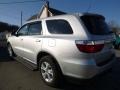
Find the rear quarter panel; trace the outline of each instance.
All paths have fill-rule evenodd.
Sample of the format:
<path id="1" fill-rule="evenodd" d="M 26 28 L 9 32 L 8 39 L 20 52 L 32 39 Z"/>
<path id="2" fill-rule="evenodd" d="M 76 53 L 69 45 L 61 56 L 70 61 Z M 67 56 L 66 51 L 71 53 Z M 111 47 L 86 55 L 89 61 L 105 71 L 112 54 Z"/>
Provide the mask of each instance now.
<path id="1" fill-rule="evenodd" d="M 85 53 L 80 52 L 77 48 L 75 42 L 76 38 L 77 40 L 78 38 L 72 35 L 70 36 L 66 35 L 68 36 L 63 35 L 65 36 L 54 36 L 51 38 L 47 37 L 43 39 L 42 51 L 44 51 L 50 53 L 53 57 L 54 55 L 54 57 L 57 61 L 61 68 L 64 74 L 68 73 L 65 71 L 72 70 L 73 67 L 75 67 L 71 65 L 74 65 L 71 63 L 77 63 L 75 64 L 79 63 L 84 64 L 88 64 L 86 63 L 88 59 L 88 58 L 92 60 L 92 58 L 93 54 L 89 54 L 89 55 Z"/>

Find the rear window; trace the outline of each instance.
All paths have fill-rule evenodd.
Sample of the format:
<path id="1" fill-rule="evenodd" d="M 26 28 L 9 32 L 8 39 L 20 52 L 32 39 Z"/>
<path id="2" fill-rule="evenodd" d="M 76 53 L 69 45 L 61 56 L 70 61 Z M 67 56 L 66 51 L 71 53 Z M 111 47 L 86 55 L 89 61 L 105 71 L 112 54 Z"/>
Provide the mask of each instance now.
<path id="1" fill-rule="evenodd" d="M 72 34 L 73 32 L 73 31 L 69 23 L 65 20 L 47 20 L 46 23 L 47 23 L 48 31 L 53 34 Z"/>
<path id="2" fill-rule="evenodd" d="M 99 16 L 95 15 L 97 16 L 93 15 L 95 16 L 89 15 L 85 15 L 81 17 L 82 20 L 87 29 L 91 34 L 98 35 L 105 35 L 110 33 L 110 31 L 108 25 L 106 24 L 105 19 L 103 16 Z"/>

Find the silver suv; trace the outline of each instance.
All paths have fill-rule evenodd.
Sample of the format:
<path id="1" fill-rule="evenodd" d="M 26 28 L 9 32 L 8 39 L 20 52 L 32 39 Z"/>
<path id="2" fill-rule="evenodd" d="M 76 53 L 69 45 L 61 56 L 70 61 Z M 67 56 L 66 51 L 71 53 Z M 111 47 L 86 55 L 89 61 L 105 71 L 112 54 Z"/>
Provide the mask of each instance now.
<path id="1" fill-rule="evenodd" d="M 47 84 L 51 86 L 55 86 L 59 84 L 63 77 L 64 76 L 80 79 L 89 79 L 99 74 L 104 71 L 108 70 L 112 65 L 115 59 L 115 56 L 114 51 L 112 47 L 112 43 L 114 38 L 113 34 L 111 33 L 106 23 L 105 24 L 105 19 L 102 15 L 83 13 L 84 14 L 74 15 L 70 15 L 66 14 L 66 15 L 55 16 L 37 20 L 31 21 L 28 22 L 21 27 L 15 34 L 8 38 L 8 47 L 9 55 L 12 57 L 16 56 L 22 58 L 28 62 L 32 65 L 34 69 L 39 69 L 42 80 Z"/>

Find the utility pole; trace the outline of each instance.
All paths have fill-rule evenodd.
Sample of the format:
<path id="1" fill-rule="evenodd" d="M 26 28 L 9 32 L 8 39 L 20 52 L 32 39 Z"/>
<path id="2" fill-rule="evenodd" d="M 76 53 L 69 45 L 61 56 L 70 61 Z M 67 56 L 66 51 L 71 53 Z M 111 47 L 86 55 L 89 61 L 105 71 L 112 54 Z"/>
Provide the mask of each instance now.
<path id="1" fill-rule="evenodd" d="M 21 25 L 22 27 L 22 22 L 23 14 L 21 10 L 21 12 Z"/>

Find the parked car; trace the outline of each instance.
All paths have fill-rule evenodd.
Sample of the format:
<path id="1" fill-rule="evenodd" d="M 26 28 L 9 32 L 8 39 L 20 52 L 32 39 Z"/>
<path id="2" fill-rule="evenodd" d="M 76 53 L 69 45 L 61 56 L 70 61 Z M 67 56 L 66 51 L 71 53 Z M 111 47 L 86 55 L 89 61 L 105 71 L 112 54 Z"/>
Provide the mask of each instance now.
<path id="1" fill-rule="evenodd" d="M 116 37 L 113 44 L 115 49 L 120 49 L 120 35 L 119 34 L 115 34 L 115 38 Z"/>
<path id="2" fill-rule="evenodd" d="M 106 23 L 105 24 L 105 19 L 102 15 L 83 13 L 84 14 L 76 15 L 69 15 L 69 14 L 57 16 L 49 17 L 47 18 L 30 21 L 25 24 L 12 36 L 8 38 L 8 48 L 9 54 L 11 57 L 18 56 L 16 57 L 21 57 L 27 61 L 35 66 L 34 69 L 38 68 L 40 70 L 40 74 L 43 81 L 47 84 L 51 86 L 58 86 L 64 76 L 68 77 L 80 79 L 90 79 L 99 74 L 111 68 L 113 63 L 115 60 L 115 54 L 112 46 L 113 38 L 114 38 L 113 34 L 109 33 L 110 32 Z"/>

